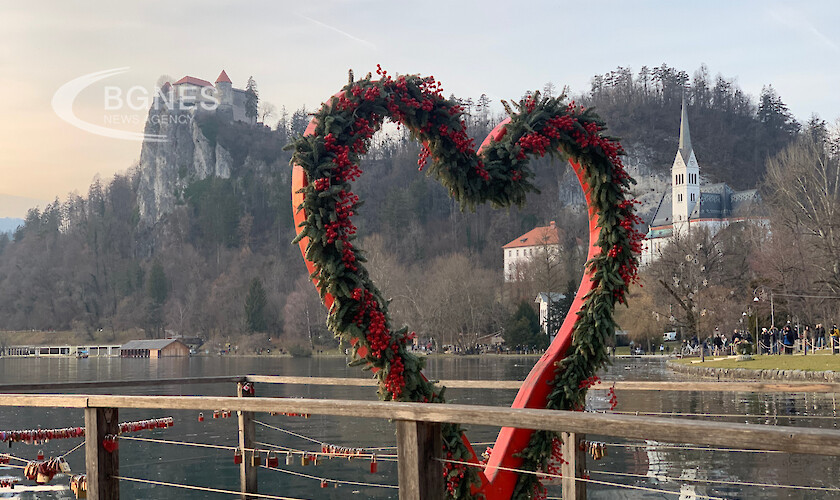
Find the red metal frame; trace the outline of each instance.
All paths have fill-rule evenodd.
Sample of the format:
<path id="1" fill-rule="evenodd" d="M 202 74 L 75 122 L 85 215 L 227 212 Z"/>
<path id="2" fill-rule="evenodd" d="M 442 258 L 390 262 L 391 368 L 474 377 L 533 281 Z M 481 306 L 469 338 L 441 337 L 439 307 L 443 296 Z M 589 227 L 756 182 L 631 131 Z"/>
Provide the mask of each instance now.
<path id="1" fill-rule="evenodd" d="M 586 296 L 595 286 L 588 271 L 584 276 L 569 312 L 550 346 L 528 375 L 512 404 L 512 408 L 545 408 L 548 396 L 552 388 L 548 383 L 554 379 L 556 362 L 564 358 L 572 342 L 572 335 L 578 312 L 582 309 Z M 499 433 L 485 470 L 479 473 L 482 485 L 473 492 L 482 494 L 489 500 L 510 499 L 519 475 L 507 469 L 517 469 L 524 461 L 515 455 L 527 447 L 533 430 L 504 427 Z M 588 260 L 600 253 L 597 243 L 600 230 L 597 224 L 598 214 L 590 198 L 590 189 L 584 178 L 584 172 L 579 164 L 570 160 L 585 194 L 589 217 L 589 241 Z M 292 202 L 296 232 L 301 233 L 300 225 L 306 218 L 305 212 L 297 209 L 303 204 L 303 194 L 301 190 L 309 184 L 302 166 L 294 165 L 292 175 Z M 494 128 L 479 148 L 479 152 L 493 141 L 499 141 L 506 133 L 507 119 Z M 299 244 L 308 270 L 311 274 L 315 269 L 314 264 L 305 258 L 308 238 L 303 238 Z M 313 135 L 317 122 L 313 118 L 303 135 Z M 464 442 L 473 454 L 473 461 L 477 462 L 476 455 L 465 435 Z M 328 293 L 325 298 L 325 304 L 329 309 L 334 300 Z"/>

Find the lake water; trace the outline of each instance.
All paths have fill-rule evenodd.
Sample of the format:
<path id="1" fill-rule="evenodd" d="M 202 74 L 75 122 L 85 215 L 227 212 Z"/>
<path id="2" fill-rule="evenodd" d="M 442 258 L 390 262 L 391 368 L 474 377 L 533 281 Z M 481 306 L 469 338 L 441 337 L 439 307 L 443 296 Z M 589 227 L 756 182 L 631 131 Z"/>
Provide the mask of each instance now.
<path id="1" fill-rule="evenodd" d="M 840 498 L 840 492 L 768 488 L 727 484 L 731 482 L 750 482 L 840 488 L 840 461 L 831 457 L 686 449 L 666 444 L 623 441 L 595 435 L 594 430 L 587 438 L 607 442 L 608 456 L 600 461 L 587 460 L 592 479 L 676 492 L 680 495 L 590 484 L 589 499 L 701 498 Z M 0 383 L 137 379 L 251 374 L 338 377 L 364 377 L 367 373 L 346 366 L 345 358 L 196 357 L 187 359 L 53 358 L 0 358 Z M 725 421 L 832 428 L 839 424 L 835 395 L 804 395 L 692 392 L 620 391 L 617 411 L 736 414 L 744 417 Z M 120 475 L 127 477 L 232 490 L 238 490 L 238 469 L 229 450 L 124 440 L 120 441 Z M 257 425 L 258 442 L 307 451 L 320 451 L 315 441 L 349 447 L 394 447 L 394 424 L 383 420 L 313 416 L 309 419 L 260 414 L 257 420 L 300 436 Z M 215 419 L 206 411 L 204 423 L 197 422 L 198 412 L 121 410 L 120 421 L 174 416 L 175 427 L 138 433 L 130 436 L 236 447 L 237 418 Z M 522 380 L 537 358 L 513 356 L 429 358 L 426 373 L 432 379 L 461 379 Z M 396 490 L 373 486 L 339 484 L 322 490 L 319 480 L 278 471 L 259 469 L 260 493 L 296 498 L 397 498 Z M 280 454 L 280 467 L 294 473 L 340 481 L 396 485 L 396 464 L 387 457 L 394 449 L 382 451 L 376 474 L 370 473 L 369 460 L 324 460 L 318 466 L 285 465 L 285 456 Z M 0 408 L 0 430 L 84 426 L 83 411 L 75 409 Z M 373 387 L 273 386 L 257 384 L 258 395 L 369 400 L 377 399 Z M 606 380 L 680 380 L 680 376 L 669 372 L 660 359 L 621 358 L 602 376 Z M 121 488 L 122 499 L 207 499 L 238 498 L 230 495 L 123 482 Z M 102 393 L 235 396 L 234 384 L 103 389 Z M 448 389 L 447 400 L 454 403 L 508 406 L 516 395 L 514 390 Z M 4 451 L 25 459 L 34 459 L 39 448 L 52 457 L 66 452 L 83 440 L 55 440 L 37 447 L 18 443 Z M 30 492 L 25 480 L 13 490 L 22 499 L 74 499 L 69 490 Z M 473 442 L 492 441 L 499 429 L 470 428 L 468 434 Z M 66 458 L 75 473 L 84 470 L 84 451 L 80 448 Z M 587 408 L 602 409 L 609 407 L 603 390 L 591 394 Z M 0 468 L 0 476 L 21 476 L 20 469 Z M 66 488 L 67 479 L 58 475 L 52 483 Z M 560 496 L 560 486 L 550 486 L 549 496 Z M 697 481 L 693 482 L 663 481 L 665 476 Z M 0 498 L 10 494 L 9 489 L 0 489 Z M 611 471 L 631 476 L 604 475 Z"/>

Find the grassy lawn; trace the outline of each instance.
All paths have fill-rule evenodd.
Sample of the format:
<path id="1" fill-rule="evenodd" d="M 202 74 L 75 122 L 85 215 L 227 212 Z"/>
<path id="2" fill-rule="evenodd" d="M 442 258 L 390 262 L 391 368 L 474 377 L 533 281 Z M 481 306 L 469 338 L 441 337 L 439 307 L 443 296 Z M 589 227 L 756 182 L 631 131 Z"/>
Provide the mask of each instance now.
<path id="1" fill-rule="evenodd" d="M 109 331 L 97 332 L 92 333 L 93 339 L 83 332 L 73 331 L 56 331 L 52 332 L 42 331 L 20 331 L 14 332 L 0 331 L 0 344 L 11 345 L 70 345 L 101 344 L 105 345 L 112 344 L 124 344 L 129 340 L 146 338 L 141 330 L 131 330 L 129 331 L 118 331 L 113 334 Z"/>
<path id="2" fill-rule="evenodd" d="M 746 361 L 737 361 L 733 358 L 722 358 L 706 357 L 706 363 L 700 363 L 698 358 L 689 358 L 676 360 L 678 363 L 695 366 L 726 368 L 739 368 L 760 370 L 765 369 L 818 371 L 840 371 L 840 355 L 820 354 L 808 354 L 807 356 L 799 355 L 766 355 L 754 356 L 752 360 Z"/>

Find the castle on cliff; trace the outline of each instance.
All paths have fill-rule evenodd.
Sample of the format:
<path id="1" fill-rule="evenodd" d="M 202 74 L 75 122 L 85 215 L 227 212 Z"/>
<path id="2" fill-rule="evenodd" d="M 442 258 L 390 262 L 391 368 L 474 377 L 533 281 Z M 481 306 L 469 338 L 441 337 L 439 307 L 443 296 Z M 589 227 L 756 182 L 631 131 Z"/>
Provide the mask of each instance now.
<path id="1" fill-rule="evenodd" d="M 154 106 L 159 109 L 164 106 L 170 109 L 190 110 L 214 112 L 219 116 L 230 121 L 238 121 L 252 124 L 256 124 L 256 110 L 249 116 L 248 109 L 249 101 L 256 107 L 256 95 L 249 100 L 249 92 L 241 89 L 233 88 L 232 82 L 223 69 L 214 84 L 202 79 L 191 76 L 185 76 L 174 83 L 166 82 L 161 88 L 155 100 Z"/>

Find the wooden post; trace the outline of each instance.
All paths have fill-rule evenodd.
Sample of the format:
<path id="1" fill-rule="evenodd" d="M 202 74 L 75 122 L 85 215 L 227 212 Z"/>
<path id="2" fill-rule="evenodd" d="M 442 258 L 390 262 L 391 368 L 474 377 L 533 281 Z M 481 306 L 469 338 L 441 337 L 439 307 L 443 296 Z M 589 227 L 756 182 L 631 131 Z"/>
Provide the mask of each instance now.
<path id="1" fill-rule="evenodd" d="M 439 460 L 442 456 L 442 447 L 441 424 L 413 421 L 397 420 L 397 430 L 398 472 L 399 482 L 399 500 L 442 500 L 444 496 L 444 489 L 443 466 Z"/>
<path id="2" fill-rule="evenodd" d="M 562 483 L 562 496 L 563 500 L 586 500 L 586 483 L 582 481 L 576 481 L 576 478 L 581 478 L 585 472 L 586 460 L 586 450 L 581 448 L 581 444 L 585 444 L 585 435 L 577 433 L 570 433 L 562 432 L 562 455 L 565 462 L 561 465 Z"/>
<path id="3" fill-rule="evenodd" d="M 88 500 L 119 500 L 119 480 L 112 477 L 119 475 L 119 450 L 115 449 L 109 453 L 102 445 L 106 435 L 118 436 L 119 432 L 118 408 L 85 408 L 85 445 Z"/>
<path id="4" fill-rule="evenodd" d="M 252 465 L 253 450 L 256 437 L 255 425 L 253 416 L 253 412 L 238 411 L 238 440 L 239 446 L 242 452 L 242 461 L 240 465 L 240 490 L 242 494 L 239 498 L 246 500 L 253 498 L 249 493 L 258 493 L 258 489 L 257 472 L 259 467 Z M 250 382 L 238 382 L 237 387 L 237 397 L 253 397 L 255 391 L 244 391 L 245 384 L 250 384 L 251 389 L 255 386 Z"/>

